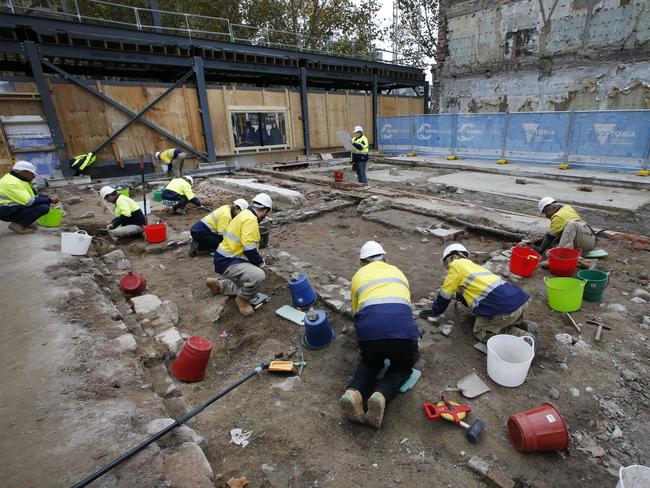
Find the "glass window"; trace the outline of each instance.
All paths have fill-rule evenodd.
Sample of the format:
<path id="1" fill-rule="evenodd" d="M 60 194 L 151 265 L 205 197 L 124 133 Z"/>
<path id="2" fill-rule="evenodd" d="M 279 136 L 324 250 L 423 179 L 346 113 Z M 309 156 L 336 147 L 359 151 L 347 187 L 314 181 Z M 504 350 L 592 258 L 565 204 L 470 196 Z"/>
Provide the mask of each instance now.
<path id="1" fill-rule="evenodd" d="M 233 140 L 235 148 L 245 148 L 273 146 L 287 146 L 287 141 L 286 114 L 283 112 L 231 112 L 231 119 L 233 131 Z"/>

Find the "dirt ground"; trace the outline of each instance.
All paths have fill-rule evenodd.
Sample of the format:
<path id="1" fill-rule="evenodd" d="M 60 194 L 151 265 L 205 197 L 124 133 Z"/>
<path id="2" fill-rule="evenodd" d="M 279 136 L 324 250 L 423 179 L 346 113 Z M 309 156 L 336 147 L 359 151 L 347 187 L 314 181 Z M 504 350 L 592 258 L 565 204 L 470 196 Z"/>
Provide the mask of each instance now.
<path id="1" fill-rule="evenodd" d="M 600 319 L 611 326 L 596 343 L 595 328 L 584 324 L 582 334 L 563 324 L 559 313 L 549 310 L 543 278 L 551 274 L 539 269 L 532 278 L 515 280 L 533 299 L 527 317 L 540 325 L 542 344 L 523 386 L 516 388 L 501 387 L 487 377 L 485 356 L 473 348 L 472 316 L 450 306 L 443 320 L 455 324 L 450 336 L 443 336 L 436 326 L 424 322 L 419 363 L 422 377 L 414 388 L 390 404 L 381 431 L 342 420 L 337 402 L 356 366 L 358 354 L 352 321 L 335 312 L 327 312 L 337 340 L 323 350 L 311 351 L 301 347 L 302 328 L 277 316 L 274 310 L 291 301 L 286 281 L 269 271 L 264 290 L 272 298 L 250 318 L 240 317 L 232 300 L 210 295 L 204 279 L 215 274 L 210 256 L 188 257 L 186 246 L 153 254 L 140 241 L 116 245 L 105 238 L 97 238 L 94 250 L 99 256 L 117 248 L 125 251 L 133 269 L 147 277 L 147 292 L 178 304 L 181 333 L 204 336 L 215 344 L 205 378 L 201 383 L 178 383 L 192 407 L 199 404 L 276 354 L 296 349 L 303 352 L 306 364 L 303 376 L 290 378 L 261 373 L 191 420 L 189 425 L 208 440 L 205 452 L 215 474 L 215 485 L 223 488 L 230 477 L 246 476 L 252 487 L 446 486 L 451 487 L 481 487 L 486 485 L 465 465 L 475 454 L 508 473 L 522 487 L 614 486 L 619 465 L 650 463 L 650 399 L 648 377 L 650 363 L 648 332 L 639 326 L 649 306 L 631 301 L 634 291 L 649 284 L 650 253 L 631 249 L 629 244 L 605 240 L 601 243 L 610 256 L 598 266 L 612 275 L 603 303 L 584 302 L 574 320 Z M 378 240 L 386 246 L 387 260 L 401 269 L 410 280 L 413 303 L 430 295 L 442 282 L 446 273 L 438 259 L 444 244 L 438 240 L 364 219 L 352 208 L 272 228 L 270 242 L 273 247 L 349 280 L 358 267 L 357 248 L 368 239 Z M 551 401 L 563 415 L 572 437 L 569 450 L 563 453 L 521 454 L 513 448 L 505 425 L 510 415 Z M 469 401 L 452 392 L 450 398 L 472 406 L 471 420 L 479 417 L 488 425 L 479 444 L 469 444 L 460 429 L 448 423 L 427 421 L 422 404 L 437 401 L 445 390 L 474 369 L 489 385 L 492 391 Z M 83 202 L 66 206 L 68 222 L 97 235 L 110 216 L 92 190 L 61 190 L 62 197 L 80 195 Z M 510 248 L 513 243 L 469 232 L 459 240 L 477 254 L 476 262 L 484 262 L 492 251 Z M 204 212 L 193 208 L 186 216 L 174 216 L 163 210 L 153 216 L 166 222 L 174 233 L 186 231 Z M 213 207 L 231 200 L 236 195 L 216 189 L 207 191 L 204 200 Z M 230 442 L 230 429 L 251 431 L 250 444 L 243 448 Z M 584 349 L 560 344 L 554 336 L 562 331 L 587 344 Z M 417 224 L 422 218 L 394 213 L 384 218 Z M 317 201 L 320 189 L 302 185 L 310 202 Z M 606 304 L 623 304 L 626 311 L 611 311 Z M 142 358 L 143 367 L 151 368 L 156 362 Z M 91 209 L 96 217 L 78 218 Z M 94 318 L 79 316 L 80 325 Z"/>

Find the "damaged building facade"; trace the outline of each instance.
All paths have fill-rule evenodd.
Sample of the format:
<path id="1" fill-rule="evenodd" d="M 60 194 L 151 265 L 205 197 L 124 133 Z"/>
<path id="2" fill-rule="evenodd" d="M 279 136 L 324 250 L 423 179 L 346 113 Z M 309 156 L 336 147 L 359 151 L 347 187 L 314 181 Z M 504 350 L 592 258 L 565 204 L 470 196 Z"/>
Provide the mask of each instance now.
<path id="1" fill-rule="evenodd" d="M 448 0 L 446 5 L 441 4 L 442 15 L 437 62 L 433 69 L 433 96 L 434 112 L 437 104 L 439 112 L 493 112 L 640 109 L 650 108 L 650 0 L 466 0 L 462 1 Z"/>

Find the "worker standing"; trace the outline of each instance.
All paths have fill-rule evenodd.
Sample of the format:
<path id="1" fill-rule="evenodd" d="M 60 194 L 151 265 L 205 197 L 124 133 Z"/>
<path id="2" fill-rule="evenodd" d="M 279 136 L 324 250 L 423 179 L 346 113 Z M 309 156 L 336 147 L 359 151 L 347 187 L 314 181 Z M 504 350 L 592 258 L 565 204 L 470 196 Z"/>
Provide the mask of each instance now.
<path id="1" fill-rule="evenodd" d="M 550 226 L 541 243 L 536 250 L 543 255 L 549 247 L 553 246 L 559 239 L 558 247 L 573 248 L 579 248 L 585 253 L 594 249 L 598 243 L 598 238 L 593 228 L 587 224 L 573 208 L 569 205 L 563 205 L 557 202 L 551 197 L 546 196 L 538 201 L 538 210 L 550 220 Z M 583 267 L 588 266 L 588 262 L 580 258 L 580 263 Z M 546 262 L 542 262 L 542 266 L 545 266 Z"/>
<path id="2" fill-rule="evenodd" d="M 355 149 L 351 153 L 351 157 L 353 168 L 357 174 L 358 182 L 367 185 L 368 181 L 366 171 L 367 173 L 368 154 L 369 146 L 368 139 L 363 134 L 363 127 L 355 125 L 351 142 Z"/>
<path id="3" fill-rule="evenodd" d="M 168 176 L 173 176 L 173 171 L 174 163 L 177 163 L 177 166 L 179 169 L 180 174 L 182 174 L 182 165 L 183 161 L 187 158 L 187 154 L 180 150 L 175 148 L 171 148 L 163 151 L 159 151 L 155 153 L 156 159 L 164 165 L 164 174 Z"/>
<path id="4" fill-rule="evenodd" d="M 531 321 L 524 320 L 524 314 L 529 305 L 530 297 L 520 288 L 504 281 L 497 275 L 471 261 L 467 249 L 459 243 L 454 243 L 444 249 L 441 261 L 448 269 L 448 273 L 430 311 L 424 311 L 419 315 L 423 318 L 439 316 L 444 312 L 453 298 L 468 308 L 476 318 L 473 328 L 473 334 L 479 341 L 486 342 L 492 335 L 507 334 L 521 337 L 528 335 L 534 339 L 536 351 L 539 346 L 539 337 L 537 325 Z"/>
<path id="5" fill-rule="evenodd" d="M 224 233 L 222 242 L 214 253 L 214 265 L 216 273 L 221 274 L 225 279 L 207 278 L 207 284 L 214 295 L 221 293 L 230 296 L 235 296 L 237 305 L 241 314 L 245 316 L 251 315 L 254 311 L 250 302 L 260 289 L 266 277 L 263 269 L 264 261 L 258 250 L 260 240 L 259 223 L 272 211 L 272 198 L 267 194 L 261 193 L 253 198 L 251 206 L 246 210 L 241 211 L 230 223 Z"/>
<path id="6" fill-rule="evenodd" d="M 34 221 L 49 212 L 51 204 L 56 204 L 60 200 L 55 196 L 39 195 L 32 182 L 37 175 L 35 167 L 31 162 L 21 160 L 15 163 L 9 173 L 0 178 L 0 220 L 10 222 L 8 227 L 11 231 L 21 234 L 33 233 L 37 227 Z"/>
<path id="7" fill-rule="evenodd" d="M 192 188 L 194 181 L 193 176 L 182 176 L 184 177 L 175 178 L 171 180 L 163 191 L 161 196 L 164 204 L 172 208 L 175 213 L 180 214 L 186 214 L 187 211 L 186 206 L 188 202 L 190 202 L 198 207 L 202 206 L 200 199 L 194 194 Z"/>
<path id="8" fill-rule="evenodd" d="M 127 237 L 139 235 L 143 233 L 143 227 L 146 223 L 145 217 L 142 211 L 134 200 L 124 195 L 118 194 L 116 189 L 110 186 L 104 186 L 99 191 L 101 199 L 115 205 L 114 212 L 116 217 L 107 227 L 109 235 L 115 240 L 122 237 Z"/>
<path id="9" fill-rule="evenodd" d="M 382 246 L 374 241 L 368 241 L 360 249 L 360 258 L 361 266 L 352 279 L 351 289 L 352 311 L 354 315 L 356 335 L 361 354 L 361 360 L 349 385 L 339 401 L 343 414 L 353 421 L 367 424 L 378 429 L 382 424 L 386 403 L 391 401 L 397 394 L 401 386 L 407 381 L 418 358 L 418 345 L 419 331 L 412 315 L 409 284 L 403 273 L 396 267 L 385 262 L 385 252 Z M 381 380 L 376 380 L 377 374 L 383 369 L 385 359 L 390 359 L 390 366 Z M 367 398 L 367 412 L 364 413 L 363 400 Z"/>
<path id="10" fill-rule="evenodd" d="M 221 242 L 229 224 L 241 211 L 248 209 L 248 202 L 244 199 L 236 199 L 231 205 L 223 205 L 204 217 L 193 225 L 190 230 L 192 238 L 189 249 L 189 255 L 192 257 L 196 256 L 198 252 L 212 252 L 216 250 Z"/>

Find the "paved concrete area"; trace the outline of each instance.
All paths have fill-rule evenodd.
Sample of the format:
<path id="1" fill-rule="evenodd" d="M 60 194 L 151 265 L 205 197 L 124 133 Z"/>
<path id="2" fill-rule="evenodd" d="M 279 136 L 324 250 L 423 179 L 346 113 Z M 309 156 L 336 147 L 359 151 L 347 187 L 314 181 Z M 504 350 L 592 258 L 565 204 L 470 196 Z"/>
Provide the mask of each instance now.
<path id="1" fill-rule="evenodd" d="M 302 206 L 306 204 L 306 198 L 299 192 L 273 185 L 258 182 L 257 179 L 218 178 L 210 178 L 209 181 L 219 187 L 242 192 L 242 197 L 247 198 L 251 204 L 250 200 L 258 193 L 264 192 L 270 195 L 275 202 L 280 201 L 286 202 L 291 206 Z"/>
<path id="2" fill-rule="evenodd" d="M 632 211 L 650 203 L 650 192 L 626 188 L 618 188 L 592 185 L 592 192 L 578 191 L 579 184 L 575 183 L 542 179 L 524 178 L 527 184 L 516 184 L 517 177 L 512 176 L 463 171 L 455 173 L 429 178 L 428 181 L 432 183 L 441 183 L 458 187 L 464 189 L 502 195 L 511 195 L 536 200 L 544 196 L 551 196 L 562 202 L 608 209 L 615 209 Z"/>
<path id="3" fill-rule="evenodd" d="M 407 170 L 399 168 L 395 168 L 397 174 L 391 174 L 391 170 L 373 170 L 366 172 L 369 180 L 384 182 L 402 182 L 413 181 L 419 179 L 428 178 L 429 173 L 422 171 L 417 171 Z"/>

